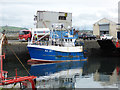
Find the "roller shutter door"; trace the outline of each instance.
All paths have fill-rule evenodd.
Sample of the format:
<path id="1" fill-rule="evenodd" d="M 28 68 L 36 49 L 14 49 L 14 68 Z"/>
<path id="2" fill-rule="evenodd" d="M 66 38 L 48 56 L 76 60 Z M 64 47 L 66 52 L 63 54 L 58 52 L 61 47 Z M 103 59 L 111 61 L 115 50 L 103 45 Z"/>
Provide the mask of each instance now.
<path id="1" fill-rule="evenodd" d="M 120 32 L 117 32 L 117 38 L 120 39 Z"/>
<path id="2" fill-rule="evenodd" d="M 99 30 L 102 31 L 109 31 L 109 24 L 101 24 L 103 25 L 99 25 Z"/>

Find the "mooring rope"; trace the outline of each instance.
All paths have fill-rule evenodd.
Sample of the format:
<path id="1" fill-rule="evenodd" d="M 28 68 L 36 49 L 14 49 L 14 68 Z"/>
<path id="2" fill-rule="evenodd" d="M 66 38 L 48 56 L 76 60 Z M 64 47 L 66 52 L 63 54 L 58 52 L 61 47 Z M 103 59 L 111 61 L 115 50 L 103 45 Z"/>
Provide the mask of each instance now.
<path id="1" fill-rule="evenodd" d="M 31 76 L 31 75 L 27 69 L 22 62 L 18 57 L 12 48 L 10 48 L 9 43 L 8 45 L 10 49 L 17 59 L 21 64 L 28 74 Z"/>
<path id="2" fill-rule="evenodd" d="M 22 62 L 18 57 L 12 48 L 11 49 L 9 43 L 8 45 L 9 49 L 10 49 L 17 59 L 26 71 L 30 76 L 31 76 L 31 75 L 25 66 Z M 7 37 L 6 38 L 8 41 Z"/>

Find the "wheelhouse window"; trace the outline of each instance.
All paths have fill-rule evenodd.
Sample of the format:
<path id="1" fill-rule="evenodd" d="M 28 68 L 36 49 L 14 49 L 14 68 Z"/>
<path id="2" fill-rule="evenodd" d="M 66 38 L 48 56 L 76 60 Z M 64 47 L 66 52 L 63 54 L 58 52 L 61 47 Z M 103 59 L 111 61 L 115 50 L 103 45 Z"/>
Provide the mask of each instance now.
<path id="1" fill-rule="evenodd" d="M 66 16 L 59 16 L 59 20 L 66 20 Z"/>

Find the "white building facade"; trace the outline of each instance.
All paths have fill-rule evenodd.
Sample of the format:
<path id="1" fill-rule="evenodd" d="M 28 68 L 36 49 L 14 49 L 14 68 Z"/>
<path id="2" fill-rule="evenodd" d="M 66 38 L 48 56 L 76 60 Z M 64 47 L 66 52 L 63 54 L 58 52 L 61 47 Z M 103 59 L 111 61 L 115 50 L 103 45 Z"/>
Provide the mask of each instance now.
<path id="1" fill-rule="evenodd" d="M 59 12 L 47 11 L 37 11 L 37 12 L 34 19 L 36 22 L 35 21 L 36 28 L 47 28 L 51 29 L 52 27 L 52 25 L 57 24 L 63 24 L 64 28 L 72 27 L 72 13 L 63 12 Z"/>
<path id="2" fill-rule="evenodd" d="M 104 18 L 100 20 L 94 24 L 93 25 L 93 34 L 96 35 L 100 36 L 100 35 L 104 34 L 108 34 L 112 36 L 114 36 L 112 37 L 116 39 L 117 37 L 117 23 L 112 21 L 105 18 Z"/>

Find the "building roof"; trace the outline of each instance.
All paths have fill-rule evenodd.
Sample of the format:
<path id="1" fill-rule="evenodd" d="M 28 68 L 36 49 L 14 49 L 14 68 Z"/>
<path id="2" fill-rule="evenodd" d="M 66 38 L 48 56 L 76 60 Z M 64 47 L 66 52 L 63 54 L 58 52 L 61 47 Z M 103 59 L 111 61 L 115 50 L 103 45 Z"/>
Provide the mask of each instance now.
<path id="1" fill-rule="evenodd" d="M 70 12 L 64 12 L 52 11 L 43 11 L 45 10 L 41 11 L 43 10 L 39 10 L 36 12 L 47 12 L 58 13 L 66 13 L 73 14 Z"/>
<path id="2" fill-rule="evenodd" d="M 106 18 L 103 18 L 101 19 L 95 23 L 93 24 L 96 24 L 100 23 L 98 24 L 102 23 L 107 23 L 105 24 L 110 23 L 117 24 L 118 22 L 117 18 L 108 18 L 110 19 Z M 105 21 L 106 19 L 106 22 Z"/>

